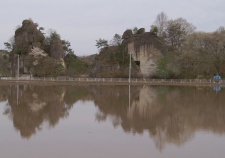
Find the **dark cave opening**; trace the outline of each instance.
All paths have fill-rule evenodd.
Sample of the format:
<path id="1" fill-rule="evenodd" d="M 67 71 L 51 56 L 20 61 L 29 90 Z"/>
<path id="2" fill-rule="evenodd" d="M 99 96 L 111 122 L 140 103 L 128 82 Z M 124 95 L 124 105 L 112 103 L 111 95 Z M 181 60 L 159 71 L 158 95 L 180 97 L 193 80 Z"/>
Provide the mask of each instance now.
<path id="1" fill-rule="evenodd" d="M 140 66 L 140 61 L 134 61 L 136 65 Z"/>

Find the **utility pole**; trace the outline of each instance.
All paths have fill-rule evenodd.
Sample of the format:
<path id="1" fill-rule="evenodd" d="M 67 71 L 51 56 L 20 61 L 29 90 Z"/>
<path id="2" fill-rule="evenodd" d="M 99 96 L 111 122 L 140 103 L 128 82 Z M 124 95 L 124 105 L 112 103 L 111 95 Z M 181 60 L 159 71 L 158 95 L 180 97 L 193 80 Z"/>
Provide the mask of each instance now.
<path id="1" fill-rule="evenodd" d="M 18 76 L 18 81 L 19 79 L 19 53 L 18 55 L 18 64 L 17 68 L 18 66 L 18 72 L 17 70 Z"/>
<path id="2" fill-rule="evenodd" d="M 129 71 L 129 84 L 131 80 L 131 51 L 130 54 L 130 58 Z"/>
<path id="3" fill-rule="evenodd" d="M 130 100 L 131 98 L 130 93 L 130 89 L 131 75 L 131 51 L 130 53 L 130 57 L 129 70 L 129 111 L 130 109 Z"/>

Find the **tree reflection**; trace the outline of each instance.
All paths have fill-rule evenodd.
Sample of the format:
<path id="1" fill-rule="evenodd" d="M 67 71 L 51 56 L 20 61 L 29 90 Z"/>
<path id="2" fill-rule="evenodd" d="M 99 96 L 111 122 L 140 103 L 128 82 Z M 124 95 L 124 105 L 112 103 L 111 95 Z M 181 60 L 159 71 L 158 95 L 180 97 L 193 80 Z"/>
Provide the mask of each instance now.
<path id="1" fill-rule="evenodd" d="M 55 86 L 41 86 L 23 85 L 15 86 L 0 87 L 0 96 L 1 100 L 8 100 L 8 104 L 4 114 L 10 116 L 16 129 L 20 132 L 22 137 L 29 138 L 38 131 L 42 130 L 44 121 L 48 123 L 50 127 L 54 127 L 58 123 L 60 119 L 67 117 L 72 106 L 79 100 L 92 100 L 97 108 L 96 119 L 99 122 L 110 120 L 114 127 L 120 126 L 126 132 L 137 134 L 148 132 L 150 137 L 155 141 L 156 147 L 161 151 L 167 143 L 181 145 L 192 139 L 196 131 L 209 131 L 220 135 L 225 133 L 225 111 L 224 100 L 225 91 L 223 88 L 217 95 L 210 86 L 201 88 L 195 87 L 156 86 L 131 86 L 131 98 L 129 106 L 129 91 L 128 86 Z M 19 91 L 16 90 L 18 86 Z"/>
<path id="2" fill-rule="evenodd" d="M 132 87 L 131 90 L 132 96 L 131 107 L 128 106 L 128 94 L 127 87 L 123 87 L 114 87 L 110 89 L 105 87 L 98 87 L 97 92 L 94 97 L 96 105 L 99 109 L 98 115 L 96 115 L 96 119 L 100 121 L 108 119 L 107 117 L 111 119 L 113 124 L 119 120 L 121 126 L 125 132 L 137 133 L 141 134 L 145 131 L 148 131 L 150 136 L 154 139 L 156 147 L 160 150 L 162 150 L 166 143 L 172 143 L 177 145 L 181 145 L 191 139 L 196 131 L 208 131 L 223 135 L 225 131 L 224 123 L 225 125 L 225 107 L 223 104 L 224 100 L 223 96 L 225 92 L 221 91 L 218 95 L 210 87 L 199 89 L 195 87 L 170 87 L 166 86 L 148 87 Z M 137 94 L 137 88 L 139 92 Z"/>
<path id="3" fill-rule="evenodd" d="M 7 99 L 8 90 L 8 86 L 0 86 L 0 102 L 6 101 Z"/>
<path id="4" fill-rule="evenodd" d="M 10 116 L 13 120 L 14 127 L 18 130 L 23 138 L 29 138 L 38 131 L 42 130 L 42 126 L 44 122 L 47 122 L 50 127 L 54 127 L 58 123 L 61 118 L 65 118 L 69 115 L 69 111 L 75 102 L 83 97 L 85 100 L 88 95 L 86 90 L 82 94 L 83 87 L 78 87 L 74 88 L 65 86 L 37 86 L 27 85 L 21 86 L 23 85 L 17 86 L 9 86 L 8 99 L 8 107 L 4 113 Z M 77 93 L 81 94 L 78 97 L 74 94 L 79 94 Z M 19 102 L 18 99 L 17 97 L 19 97 Z M 19 88 L 19 90 L 16 89 Z"/>

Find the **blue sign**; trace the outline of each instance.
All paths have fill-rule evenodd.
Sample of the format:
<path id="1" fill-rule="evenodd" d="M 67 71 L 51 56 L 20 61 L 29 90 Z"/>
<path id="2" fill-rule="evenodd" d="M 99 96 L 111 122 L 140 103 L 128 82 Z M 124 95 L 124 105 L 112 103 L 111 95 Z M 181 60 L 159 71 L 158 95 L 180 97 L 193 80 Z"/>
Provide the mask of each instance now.
<path id="1" fill-rule="evenodd" d="M 214 92 L 215 90 L 217 94 L 221 89 L 221 87 L 217 86 L 215 87 L 214 88 Z"/>
<path id="2" fill-rule="evenodd" d="M 215 77 L 214 75 L 214 80 L 215 82 L 219 82 L 221 80 L 221 76 L 218 75 L 218 72 Z"/>

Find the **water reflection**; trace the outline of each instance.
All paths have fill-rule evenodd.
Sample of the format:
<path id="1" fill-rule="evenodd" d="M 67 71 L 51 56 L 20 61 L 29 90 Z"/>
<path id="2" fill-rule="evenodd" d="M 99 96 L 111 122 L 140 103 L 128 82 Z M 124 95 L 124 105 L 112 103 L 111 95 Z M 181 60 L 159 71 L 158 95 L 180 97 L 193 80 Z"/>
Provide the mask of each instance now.
<path id="1" fill-rule="evenodd" d="M 110 121 L 114 127 L 120 126 L 126 132 L 136 134 L 142 134 L 148 131 L 150 138 L 154 140 L 156 147 L 161 151 L 167 143 L 181 145 L 192 139 L 197 131 L 206 131 L 221 135 L 225 133 L 225 123 L 224 88 L 216 95 L 212 88 L 208 87 L 201 88 L 195 87 L 150 86 L 130 86 L 130 98 L 129 95 L 129 86 L 38 86 L 24 85 L 14 86 L 8 86 L 0 87 L 0 101 L 9 101 L 5 108 L 4 115 L 7 115 L 13 122 L 14 127 L 18 130 L 23 138 L 29 138 L 43 128 L 43 125 L 46 121 L 50 127 L 56 126 L 60 119 L 66 118 L 75 102 L 80 100 L 87 101 L 93 101 L 97 109 L 96 117 L 96 121 L 101 122 Z"/>
<path id="2" fill-rule="evenodd" d="M 150 87 L 145 86 L 143 87 L 131 87 L 131 107 L 128 108 L 126 88 L 119 87 L 119 89 L 113 88 L 109 89 L 105 87 L 98 87 L 97 94 L 93 97 L 96 105 L 99 109 L 96 119 L 99 121 L 106 120 L 107 116 L 112 122 L 114 126 L 121 125 L 125 132 L 142 134 L 144 131 L 148 131 L 151 138 L 154 139 L 156 147 L 160 150 L 162 150 L 166 143 L 172 143 L 177 145 L 181 145 L 191 139 L 197 131 L 208 131 L 217 134 L 224 134 L 225 130 L 224 123 L 225 125 L 225 120 L 224 113 L 225 115 L 224 96 L 223 98 L 224 92 L 223 90 L 216 95 L 212 89 L 208 87 L 204 88 L 188 87 L 164 87 L 166 86 Z M 107 91 L 107 93 L 103 92 Z"/>
<path id="3" fill-rule="evenodd" d="M 9 88 L 8 90 L 8 86 L 0 86 L 0 102 L 3 102 L 7 100 L 7 96 Z"/>
<path id="4" fill-rule="evenodd" d="M 219 86 L 214 86 L 213 89 L 214 87 L 214 92 L 215 90 L 217 94 L 221 89 L 221 87 Z"/>
<path id="5" fill-rule="evenodd" d="M 10 116 L 8 117 L 12 119 L 14 127 L 18 130 L 23 138 L 30 138 L 32 134 L 34 134 L 38 131 L 42 130 L 42 126 L 44 122 L 48 123 L 49 127 L 54 127 L 58 123 L 61 118 L 65 118 L 67 117 L 72 106 L 75 102 L 81 99 L 88 99 L 88 94 L 83 91 L 83 87 L 76 87 L 74 90 L 72 87 L 50 86 L 27 86 L 29 85 L 21 86 L 11 86 L 8 88 L 8 92 L 7 96 L 8 100 L 8 104 L 6 106 L 4 114 Z"/>

